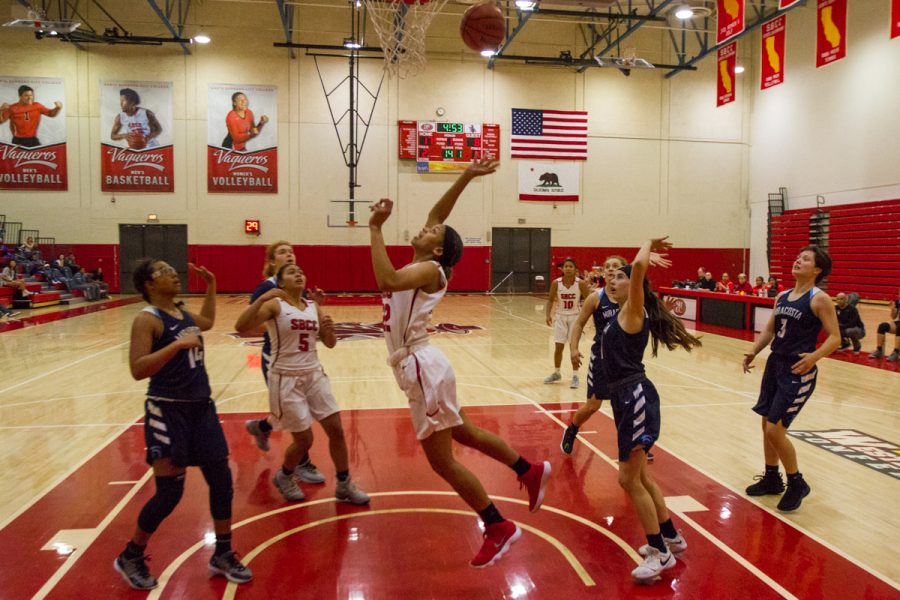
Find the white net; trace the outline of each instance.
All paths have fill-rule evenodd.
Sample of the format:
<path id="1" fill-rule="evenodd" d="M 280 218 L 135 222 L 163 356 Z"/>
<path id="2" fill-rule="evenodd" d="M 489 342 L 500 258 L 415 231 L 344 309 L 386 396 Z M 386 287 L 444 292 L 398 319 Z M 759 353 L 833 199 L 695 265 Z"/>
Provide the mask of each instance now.
<path id="1" fill-rule="evenodd" d="M 427 31 L 433 19 L 448 0 L 364 0 L 368 14 L 378 35 L 385 59 L 385 69 L 389 75 L 403 78 L 414 75 L 422 68 L 426 61 L 425 51 Z"/>

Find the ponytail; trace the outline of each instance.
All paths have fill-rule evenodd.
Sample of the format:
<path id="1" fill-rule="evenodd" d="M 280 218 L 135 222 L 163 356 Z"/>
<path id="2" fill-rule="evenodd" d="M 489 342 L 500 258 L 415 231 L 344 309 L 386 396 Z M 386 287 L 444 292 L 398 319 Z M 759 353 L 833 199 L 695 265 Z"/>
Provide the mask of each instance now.
<path id="1" fill-rule="evenodd" d="M 650 333 L 652 338 L 652 356 L 657 357 L 659 343 L 662 342 L 670 352 L 679 346 L 689 352 L 694 348 L 702 346 L 701 340 L 688 332 L 679 319 L 672 314 L 652 291 L 648 280 L 646 277 L 643 282 L 644 294 L 644 306 L 648 315 Z"/>

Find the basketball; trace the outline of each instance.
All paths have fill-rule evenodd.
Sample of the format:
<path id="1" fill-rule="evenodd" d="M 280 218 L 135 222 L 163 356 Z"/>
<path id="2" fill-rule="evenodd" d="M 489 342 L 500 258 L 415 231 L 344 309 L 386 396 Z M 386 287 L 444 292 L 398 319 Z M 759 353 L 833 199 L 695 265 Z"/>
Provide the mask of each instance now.
<path id="1" fill-rule="evenodd" d="M 126 140 L 129 148 L 134 150 L 138 150 L 143 149 L 146 147 L 147 138 L 143 134 L 139 132 L 132 132 L 127 135 Z"/>
<path id="2" fill-rule="evenodd" d="M 503 13 L 495 4 L 488 2 L 474 5 L 467 9 L 462 18 L 460 26 L 460 34 L 465 44 L 470 48 L 476 51 L 489 50 L 496 50 L 505 38 L 505 23 Z"/>

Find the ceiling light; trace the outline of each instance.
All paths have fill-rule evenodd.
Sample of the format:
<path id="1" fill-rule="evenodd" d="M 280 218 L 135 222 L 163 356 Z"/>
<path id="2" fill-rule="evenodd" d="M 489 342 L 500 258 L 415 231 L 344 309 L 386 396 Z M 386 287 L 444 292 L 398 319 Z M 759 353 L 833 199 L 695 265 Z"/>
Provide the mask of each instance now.
<path id="1" fill-rule="evenodd" d="M 350 49 L 357 49 L 361 48 L 361 44 L 351 37 L 349 37 L 344 39 L 343 44 L 344 47 Z"/>
<path id="2" fill-rule="evenodd" d="M 532 0 L 516 0 L 515 4 L 518 9 L 524 11 L 532 11 L 535 9 L 537 2 Z"/>
<path id="3" fill-rule="evenodd" d="M 485 50 L 481 50 L 480 54 L 484 57 L 488 58 L 493 57 L 496 53 L 496 51 L 491 49 L 483 49 Z"/>
<path id="4" fill-rule="evenodd" d="M 690 19 L 694 14 L 693 8 L 688 5 L 680 5 L 675 9 L 674 14 L 676 18 L 683 20 Z"/>
<path id="5" fill-rule="evenodd" d="M 192 41 L 199 44 L 208 44 L 211 40 L 210 36 L 204 33 L 199 33 L 192 38 Z"/>
<path id="6" fill-rule="evenodd" d="M 738 74 L 742 73 L 746 70 L 745 69 L 744 67 L 740 65 L 736 65 L 735 69 L 735 73 Z"/>

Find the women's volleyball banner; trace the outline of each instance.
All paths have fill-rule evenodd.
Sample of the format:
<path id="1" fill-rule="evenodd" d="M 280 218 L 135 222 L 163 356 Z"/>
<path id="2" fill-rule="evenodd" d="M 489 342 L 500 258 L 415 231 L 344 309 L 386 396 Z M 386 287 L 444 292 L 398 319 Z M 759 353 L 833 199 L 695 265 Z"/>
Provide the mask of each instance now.
<path id="1" fill-rule="evenodd" d="M 0 76 L 0 189 L 23 190 L 67 190 L 67 171 L 65 105 L 64 84 L 62 78 L 52 78 Z"/>
<path id="2" fill-rule="evenodd" d="M 171 82 L 102 81 L 100 87 L 101 190 L 109 192 L 174 192 L 173 125 L 173 90 Z"/>
<path id="3" fill-rule="evenodd" d="M 278 193 L 277 163 L 277 88 L 273 86 L 227 84 L 210 84 L 208 90 L 208 157 L 207 166 L 208 192 L 213 193 Z"/>
<path id="4" fill-rule="evenodd" d="M 735 100 L 735 78 L 736 56 L 736 46 L 737 42 L 733 42 L 717 50 L 717 107 L 722 106 Z"/>
<path id="5" fill-rule="evenodd" d="M 717 0 L 716 33 L 716 45 L 720 44 L 743 32 L 745 28 L 745 4 L 744 0 Z"/>
<path id="6" fill-rule="evenodd" d="M 817 17 L 817 33 L 816 66 L 821 67 L 832 63 L 845 57 L 846 53 L 846 32 L 847 0 L 818 0 Z"/>
<path id="7" fill-rule="evenodd" d="M 760 89 L 763 90 L 784 83 L 784 67 L 786 19 L 784 14 L 763 24 L 762 28 L 761 49 L 761 72 Z"/>

